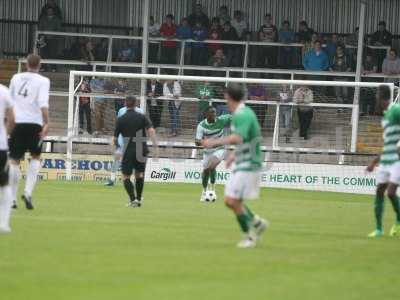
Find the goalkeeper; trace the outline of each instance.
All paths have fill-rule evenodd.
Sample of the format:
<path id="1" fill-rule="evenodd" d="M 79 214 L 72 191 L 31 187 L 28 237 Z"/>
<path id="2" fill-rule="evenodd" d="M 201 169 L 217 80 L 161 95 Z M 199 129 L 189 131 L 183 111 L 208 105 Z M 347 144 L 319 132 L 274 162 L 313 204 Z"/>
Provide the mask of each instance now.
<path id="1" fill-rule="evenodd" d="M 375 199 L 375 207 L 376 229 L 367 236 L 374 238 L 379 237 L 383 235 L 383 224 L 382 224 L 384 204 L 384 198 L 386 193 L 391 202 L 394 211 L 396 215 L 396 224 L 391 227 L 390 236 L 400 235 L 400 209 L 399 200 L 397 194 L 397 189 L 400 182 L 400 162 L 398 150 L 398 144 L 400 141 L 400 104 L 396 103 L 390 105 L 391 91 L 388 86 L 382 85 L 378 89 L 377 95 L 378 107 L 385 113 L 382 120 L 383 134 L 383 140 L 384 144 L 382 154 L 374 159 L 367 168 L 367 172 L 371 172 L 379 165 L 377 173 L 377 187 Z"/>
<path id="2" fill-rule="evenodd" d="M 215 107 L 210 106 L 204 111 L 205 119 L 198 124 L 197 129 L 195 142 L 197 146 L 201 146 L 203 138 L 212 139 L 220 138 L 224 135 L 225 129 L 230 123 L 231 119 L 231 115 L 227 114 L 217 117 Z M 205 202 L 206 191 L 209 190 L 215 191 L 216 173 L 217 175 L 216 168 L 224 158 L 225 154 L 225 149 L 223 145 L 209 149 L 205 149 L 203 153 L 203 164 L 202 181 L 203 191 L 200 200 L 201 202 Z M 211 186 L 209 189 L 208 184 L 210 180 Z"/>

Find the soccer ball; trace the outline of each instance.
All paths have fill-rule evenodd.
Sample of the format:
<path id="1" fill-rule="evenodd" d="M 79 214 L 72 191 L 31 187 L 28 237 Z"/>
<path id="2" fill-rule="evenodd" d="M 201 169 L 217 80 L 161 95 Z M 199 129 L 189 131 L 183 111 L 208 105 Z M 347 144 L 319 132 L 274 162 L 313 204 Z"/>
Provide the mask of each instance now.
<path id="1" fill-rule="evenodd" d="M 217 199 L 216 193 L 213 191 L 206 191 L 205 198 L 204 197 L 205 202 L 215 202 Z"/>

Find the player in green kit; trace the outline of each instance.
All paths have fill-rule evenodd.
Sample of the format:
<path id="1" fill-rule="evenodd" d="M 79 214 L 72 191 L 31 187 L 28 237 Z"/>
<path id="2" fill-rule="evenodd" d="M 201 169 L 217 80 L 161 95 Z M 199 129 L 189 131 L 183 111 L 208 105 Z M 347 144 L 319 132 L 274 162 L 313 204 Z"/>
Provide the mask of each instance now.
<path id="1" fill-rule="evenodd" d="M 200 146 L 203 139 L 213 139 L 220 138 L 224 135 L 225 129 L 231 122 L 231 115 L 227 114 L 216 118 L 216 111 L 214 107 L 210 106 L 205 111 L 205 119 L 197 126 L 196 138 L 195 142 L 197 146 Z M 200 201 L 205 202 L 206 191 L 210 190 L 215 192 L 215 185 L 217 172 L 216 169 L 225 156 L 225 150 L 224 146 L 218 146 L 210 149 L 205 149 L 203 155 L 203 165 L 202 182 L 203 190 Z M 211 183 L 211 187 L 208 186 L 209 180 Z"/>
<path id="2" fill-rule="evenodd" d="M 260 172 L 262 167 L 263 157 L 261 150 L 260 145 L 262 139 L 260 127 L 256 116 L 252 109 L 246 106 L 244 102 L 244 90 L 241 84 L 230 84 L 225 93 L 225 98 L 227 101 L 229 110 L 232 112 L 231 131 L 231 135 L 215 139 L 204 139 L 201 144 L 206 148 L 211 149 L 219 146 L 230 145 L 235 145 L 235 151 L 230 154 L 226 161 L 227 168 L 231 166 L 234 161 L 235 164 L 234 169 L 225 188 L 225 203 L 235 214 L 240 227 L 244 234 L 244 239 L 239 242 L 237 246 L 240 248 L 251 248 L 256 246 L 257 241 L 268 225 L 267 221 L 254 214 L 244 202 L 244 200 L 255 199 L 259 197 L 260 185 Z"/>
<path id="3" fill-rule="evenodd" d="M 377 187 L 375 199 L 375 206 L 376 228 L 373 232 L 368 235 L 371 239 L 384 235 L 382 222 L 385 192 L 390 200 L 396 215 L 396 223 L 391 229 L 390 236 L 400 235 L 400 208 L 399 199 L 397 196 L 397 189 L 400 182 L 400 161 L 398 147 L 397 145 L 400 140 L 400 104 L 396 103 L 390 105 L 391 91 L 388 86 L 382 85 L 378 89 L 377 95 L 378 105 L 385 112 L 382 120 L 383 134 L 383 138 L 384 144 L 382 154 L 374 159 L 367 168 L 367 172 L 371 172 L 379 165 L 377 173 Z"/>

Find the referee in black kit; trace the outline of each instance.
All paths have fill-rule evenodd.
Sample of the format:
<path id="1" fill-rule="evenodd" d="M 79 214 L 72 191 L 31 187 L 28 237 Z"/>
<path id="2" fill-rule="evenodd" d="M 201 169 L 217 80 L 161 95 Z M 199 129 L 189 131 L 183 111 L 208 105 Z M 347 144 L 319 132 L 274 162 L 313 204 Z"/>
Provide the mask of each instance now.
<path id="1" fill-rule="evenodd" d="M 142 203 L 142 195 L 144 184 L 146 162 L 149 151 L 147 144 L 147 140 L 148 136 L 157 150 L 157 143 L 156 134 L 152 124 L 148 117 L 141 113 L 135 111 L 137 100 L 135 96 L 128 96 L 125 100 L 127 111 L 124 115 L 118 118 L 114 135 L 114 146 L 119 147 L 123 145 L 118 145 L 118 138 L 121 134 L 125 143 L 122 148 L 123 152 L 121 169 L 124 187 L 129 196 L 129 207 L 140 207 Z M 132 183 L 131 178 L 134 170 L 135 172 L 135 189 Z"/>

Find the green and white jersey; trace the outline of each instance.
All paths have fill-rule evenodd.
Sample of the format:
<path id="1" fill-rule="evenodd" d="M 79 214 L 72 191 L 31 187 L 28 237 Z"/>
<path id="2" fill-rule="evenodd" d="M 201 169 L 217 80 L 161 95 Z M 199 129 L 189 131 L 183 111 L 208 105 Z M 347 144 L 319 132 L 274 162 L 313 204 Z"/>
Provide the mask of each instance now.
<path id="1" fill-rule="evenodd" d="M 196 136 L 196 140 L 209 139 L 215 139 L 220 138 L 224 135 L 224 131 L 226 127 L 231 123 L 232 116 L 228 114 L 217 117 L 214 123 L 209 123 L 206 119 L 199 123 L 197 127 Z M 205 153 L 212 153 L 217 150 L 223 149 L 225 147 L 223 146 L 204 150 Z"/>
<path id="2" fill-rule="evenodd" d="M 385 112 L 382 120 L 383 134 L 383 140 L 384 144 L 382 153 L 380 159 L 380 164 L 385 165 L 391 165 L 399 161 L 399 158 L 397 150 L 397 144 L 400 140 L 400 104 L 395 103 L 391 105 Z"/>
<path id="3" fill-rule="evenodd" d="M 231 128 L 232 133 L 241 136 L 243 140 L 242 144 L 236 146 L 235 153 L 235 167 L 234 172 L 239 171 L 257 171 L 261 169 L 263 158 L 260 145 L 262 140 L 260 125 L 256 116 L 253 110 L 241 103 L 233 115 L 232 119 Z"/>

